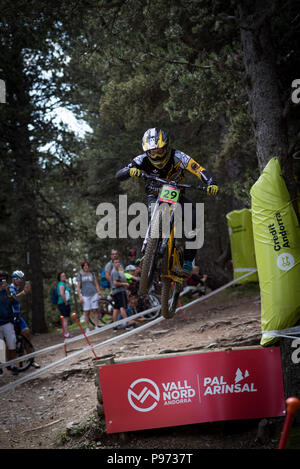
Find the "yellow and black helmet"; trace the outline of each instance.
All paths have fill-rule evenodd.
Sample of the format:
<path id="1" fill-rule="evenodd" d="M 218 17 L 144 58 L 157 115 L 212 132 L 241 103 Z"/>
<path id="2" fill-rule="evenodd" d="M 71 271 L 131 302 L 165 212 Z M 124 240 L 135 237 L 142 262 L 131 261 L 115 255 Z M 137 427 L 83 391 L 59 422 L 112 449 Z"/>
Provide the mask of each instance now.
<path id="1" fill-rule="evenodd" d="M 144 151 L 147 155 L 152 165 L 159 169 L 161 169 L 166 165 L 170 158 L 171 152 L 170 144 L 170 140 L 169 136 L 167 132 L 157 128 L 152 128 L 147 130 L 144 134 L 142 141 L 142 146 Z"/>

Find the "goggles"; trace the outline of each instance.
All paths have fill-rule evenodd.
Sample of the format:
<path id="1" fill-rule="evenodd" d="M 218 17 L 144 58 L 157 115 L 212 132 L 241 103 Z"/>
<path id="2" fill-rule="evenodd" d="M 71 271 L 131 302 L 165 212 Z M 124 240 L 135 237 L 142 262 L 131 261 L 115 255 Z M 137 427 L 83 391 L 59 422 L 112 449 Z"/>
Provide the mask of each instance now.
<path id="1" fill-rule="evenodd" d="M 165 146 L 164 148 L 154 149 L 149 150 L 148 149 L 147 154 L 150 159 L 157 160 L 163 160 L 165 157 L 167 153 L 167 149 Z"/>

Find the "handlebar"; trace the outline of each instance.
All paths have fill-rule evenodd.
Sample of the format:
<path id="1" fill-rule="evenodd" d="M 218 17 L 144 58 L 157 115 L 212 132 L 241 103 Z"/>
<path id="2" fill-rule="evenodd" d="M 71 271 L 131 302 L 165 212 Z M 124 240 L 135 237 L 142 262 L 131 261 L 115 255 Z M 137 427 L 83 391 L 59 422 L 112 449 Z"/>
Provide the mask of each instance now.
<path id="1" fill-rule="evenodd" d="M 171 180 L 167 180 L 153 175 L 145 174 L 147 173 L 142 173 L 141 176 L 142 179 L 147 180 L 154 180 L 163 184 L 173 185 L 174 186 L 178 188 L 192 188 L 200 190 L 206 191 L 206 187 L 201 185 L 195 186 L 197 185 L 187 184 L 181 184 Z"/>

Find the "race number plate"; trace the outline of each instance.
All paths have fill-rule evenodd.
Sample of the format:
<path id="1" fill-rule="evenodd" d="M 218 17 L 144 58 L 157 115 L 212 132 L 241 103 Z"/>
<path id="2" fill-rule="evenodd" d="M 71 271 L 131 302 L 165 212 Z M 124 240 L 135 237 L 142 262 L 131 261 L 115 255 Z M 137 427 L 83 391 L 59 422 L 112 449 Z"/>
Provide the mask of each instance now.
<path id="1" fill-rule="evenodd" d="M 173 203 L 177 203 L 179 198 L 180 190 L 177 189 L 171 186 L 165 185 L 164 185 L 161 190 L 159 197 L 159 200 L 163 202 Z"/>

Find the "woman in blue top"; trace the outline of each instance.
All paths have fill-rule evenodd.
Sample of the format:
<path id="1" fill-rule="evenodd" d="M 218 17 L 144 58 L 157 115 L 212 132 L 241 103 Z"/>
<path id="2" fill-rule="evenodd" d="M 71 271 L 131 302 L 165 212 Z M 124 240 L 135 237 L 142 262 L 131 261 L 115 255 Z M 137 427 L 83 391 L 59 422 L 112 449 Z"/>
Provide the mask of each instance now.
<path id="1" fill-rule="evenodd" d="M 68 331 L 68 324 L 70 316 L 71 310 L 72 299 L 71 295 L 71 291 L 66 281 L 66 276 L 65 272 L 60 272 L 57 277 L 58 283 L 57 287 L 58 297 L 58 302 L 57 304 L 60 312 L 63 317 L 63 325 L 65 338 L 70 338 L 71 334 Z"/>

